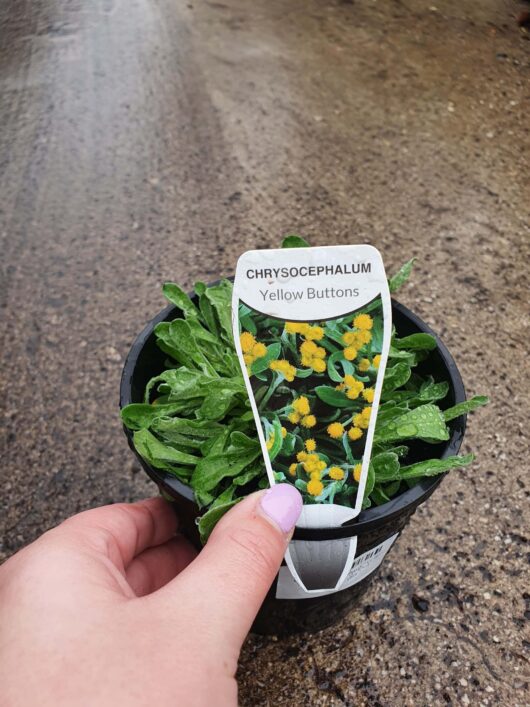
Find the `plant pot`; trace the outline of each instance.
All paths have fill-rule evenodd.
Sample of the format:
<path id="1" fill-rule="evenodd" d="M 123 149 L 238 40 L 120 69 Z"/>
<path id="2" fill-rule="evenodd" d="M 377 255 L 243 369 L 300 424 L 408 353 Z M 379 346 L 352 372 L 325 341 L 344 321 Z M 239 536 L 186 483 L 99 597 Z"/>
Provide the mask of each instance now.
<path id="1" fill-rule="evenodd" d="M 392 541 L 403 529 L 418 506 L 428 498 L 443 479 L 443 475 L 423 480 L 385 504 L 364 510 L 353 522 L 337 528 L 295 529 L 293 539 L 314 542 L 333 541 L 340 542 L 355 535 L 358 537 L 356 556 L 366 555 L 360 581 L 345 589 L 322 596 L 299 599 L 276 599 L 278 577 L 274 582 L 260 610 L 253 627 L 256 633 L 285 635 L 301 632 L 314 632 L 337 622 L 357 604 L 377 573 L 380 566 L 375 558 L 381 560 Z M 179 315 L 179 310 L 170 305 L 159 313 L 144 329 L 135 340 L 124 364 L 120 392 L 120 408 L 134 402 L 142 402 L 145 388 L 149 380 L 163 371 L 166 355 L 158 349 L 153 329 L 159 322 L 172 320 Z M 461 377 L 454 361 L 446 347 L 423 321 L 403 305 L 392 301 L 393 322 L 400 337 L 423 331 L 435 336 L 438 346 L 416 370 L 422 375 L 431 374 L 437 380 L 448 380 L 450 388 L 442 407 L 449 407 L 466 399 Z M 135 452 L 130 430 L 124 428 L 129 444 L 145 471 L 157 484 L 163 495 L 174 503 L 182 531 L 197 548 L 201 548 L 195 519 L 201 513 L 195 503 L 192 489 L 164 471 L 153 468 Z M 435 445 L 415 441 L 411 446 L 411 462 L 434 457 L 444 458 L 458 453 L 465 432 L 466 416 L 461 416 L 448 423 L 451 433 L 448 441 Z"/>

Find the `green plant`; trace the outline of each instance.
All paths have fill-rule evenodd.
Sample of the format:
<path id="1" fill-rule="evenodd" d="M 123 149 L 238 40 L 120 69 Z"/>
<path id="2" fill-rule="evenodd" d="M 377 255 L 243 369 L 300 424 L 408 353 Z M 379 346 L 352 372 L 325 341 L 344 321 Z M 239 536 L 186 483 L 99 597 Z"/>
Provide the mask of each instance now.
<path id="1" fill-rule="evenodd" d="M 269 486 L 249 400 L 233 342 L 231 323 L 232 284 L 225 280 L 214 286 L 196 283 L 197 305 L 175 283 L 164 284 L 163 295 L 181 311 L 183 316 L 155 326 L 157 345 L 169 356 L 166 369 L 147 384 L 143 403 L 132 403 L 121 410 L 123 423 L 132 430 L 136 450 L 152 467 L 166 471 L 192 487 L 199 507 L 205 511 L 198 524 L 203 542 L 221 515 L 249 492 Z M 299 325 L 269 321 L 250 312 L 240 311 L 248 365 L 255 392 L 277 479 L 293 481 L 305 496 L 305 502 L 334 502 L 351 506 L 357 487 L 355 477 L 362 452 L 358 444 L 367 423 L 361 416 L 369 403 L 380 350 L 381 317 L 376 303 L 362 312 L 365 318 L 356 323 L 344 320 L 298 330 Z M 472 462 L 472 454 L 410 463 L 408 443 L 418 440 L 434 444 L 449 439 L 447 422 L 488 402 L 482 395 L 443 411 L 439 406 L 448 393 L 449 383 L 419 376 L 414 370 L 436 345 L 435 338 L 423 333 L 401 338 L 394 331 L 387 366 L 363 505 L 381 504 L 420 480 Z M 413 262 L 409 260 L 388 283 L 393 292 L 409 277 Z M 309 376 L 321 378 L 323 382 L 310 390 L 298 384 Z M 297 247 L 308 244 L 291 235 L 283 245 Z M 303 424 L 303 418 L 311 417 L 316 410 L 315 424 Z M 364 331 L 364 343 L 351 337 Z M 269 402 L 276 395 L 276 408 L 271 411 Z M 355 348 L 355 356 L 344 352 L 348 346 Z M 311 485 L 318 467 L 318 484 Z M 259 332 L 266 332 L 269 338 L 261 340 Z"/>

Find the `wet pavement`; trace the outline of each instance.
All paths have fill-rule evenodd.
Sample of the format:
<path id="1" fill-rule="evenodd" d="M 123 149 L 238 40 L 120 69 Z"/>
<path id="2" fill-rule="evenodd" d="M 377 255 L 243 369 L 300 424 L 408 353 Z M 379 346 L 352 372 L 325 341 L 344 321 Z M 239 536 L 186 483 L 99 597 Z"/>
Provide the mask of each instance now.
<path id="1" fill-rule="evenodd" d="M 175 3 L 170 0 L 4 0 L 0 7 L 0 75 L 1 403 L 6 416 L 1 443 L 0 560 L 73 512 L 99 504 L 142 497 L 155 491 L 133 462 L 120 429 L 117 406 L 121 366 L 134 335 L 161 306 L 160 283 L 172 278 L 186 285 L 231 274 L 237 255 L 246 248 L 276 245 L 284 232 L 300 232 L 316 244 L 371 242 L 382 250 L 389 271 L 414 254 L 419 265 L 400 298 L 441 333 L 460 365 L 468 392 L 491 394 L 494 403 L 471 418 L 465 448 L 479 455 L 472 469 L 450 475 L 400 538 L 362 604 L 338 627 L 314 636 L 289 639 L 250 638 L 242 654 L 240 677 L 242 705 L 528 705 L 530 596 L 525 572 L 528 558 L 528 508 L 527 407 L 529 393 L 527 272 L 529 251 L 529 40 L 515 20 L 525 5 L 506 1 L 421 0 L 271 0 Z"/>

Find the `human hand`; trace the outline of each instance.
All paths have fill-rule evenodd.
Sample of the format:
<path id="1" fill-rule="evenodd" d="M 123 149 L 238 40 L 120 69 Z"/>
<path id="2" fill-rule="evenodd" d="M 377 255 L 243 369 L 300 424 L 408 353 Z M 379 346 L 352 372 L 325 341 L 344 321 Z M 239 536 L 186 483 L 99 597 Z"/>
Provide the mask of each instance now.
<path id="1" fill-rule="evenodd" d="M 200 555 L 177 530 L 177 520 L 172 508 L 159 497 L 133 504 L 119 504 L 86 511 L 68 520 L 13 556 L 0 569 L 0 686 L 2 707 L 84 705 L 111 706 L 237 705 L 237 687 L 235 676 L 240 648 L 279 567 L 303 504 L 299 492 L 287 483 L 246 498 L 222 518 Z"/>

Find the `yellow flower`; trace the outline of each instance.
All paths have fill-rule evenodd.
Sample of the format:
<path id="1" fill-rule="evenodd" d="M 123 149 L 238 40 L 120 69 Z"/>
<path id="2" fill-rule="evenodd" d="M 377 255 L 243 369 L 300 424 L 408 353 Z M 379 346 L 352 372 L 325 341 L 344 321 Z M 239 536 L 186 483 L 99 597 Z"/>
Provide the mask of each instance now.
<path id="1" fill-rule="evenodd" d="M 364 387 L 364 383 L 361 381 L 359 381 L 352 376 L 347 374 L 344 379 L 345 384 L 346 384 L 348 389 L 346 394 L 349 399 L 354 400 L 358 398 Z"/>
<path id="2" fill-rule="evenodd" d="M 299 346 L 301 354 L 306 355 L 313 356 L 319 347 L 312 341 L 308 341 L 306 340 Z"/>
<path id="3" fill-rule="evenodd" d="M 381 355 L 377 354 L 373 359 L 372 364 L 374 367 L 374 368 L 378 369 L 381 359 Z"/>
<path id="4" fill-rule="evenodd" d="M 310 495 L 314 496 L 318 496 L 322 493 L 323 489 L 323 483 L 319 480 L 315 479 L 311 479 L 307 485 L 307 491 Z"/>
<path id="5" fill-rule="evenodd" d="M 368 371 L 370 367 L 370 363 L 369 359 L 365 358 L 362 358 L 358 364 L 358 367 L 359 371 L 364 372 Z"/>
<path id="6" fill-rule="evenodd" d="M 292 401 L 292 406 L 295 411 L 301 415 L 307 415 L 310 411 L 310 407 L 308 399 L 304 396 L 300 396 L 300 397 Z"/>
<path id="7" fill-rule="evenodd" d="M 368 419 L 363 415 L 360 413 L 354 416 L 353 421 L 354 426 L 363 429 L 367 429 L 369 425 L 369 417 Z"/>
<path id="8" fill-rule="evenodd" d="M 342 336 L 342 342 L 348 346 L 353 344 L 356 339 L 356 334 L 352 331 L 346 331 Z"/>
<path id="9" fill-rule="evenodd" d="M 327 367 L 325 361 L 322 360 L 315 357 L 312 361 L 311 366 L 316 373 L 323 373 L 326 369 Z"/>
<path id="10" fill-rule="evenodd" d="M 300 420 L 300 415 L 296 412 L 290 412 L 288 416 L 288 420 L 293 424 L 297 424 Z"/>
<path id="11" fill-rule="evenodd" d="M 349 346 L 344 349 L 344 356 L 346 360 L 351 361 L 355 359 L 357 355 L 357 349 L 352 346 Z"/>
<path id="12" fill-rule="evenodd" d="M 291 476 L 295 476 L 296 475 L 297 467 L 298 466 L 297 463 L 292 463 L 289 467 L 289 473 Z"/>
<path id="13" fill-rule="evenodd" d="M 307 458 L 308 456 L 306 452 L 305 451 L 301 451 L 297 453 L 297 457 L 296 457 L 299 462 L 304 462 Z"/>
<path id="14" fill-rule="evenodd" d="M 357 427 L 351 427 L 348 432 L 348 436 L 351 441 L 355 441 L 361 438 L 363 434 L 362 430 Z"/>
<path id="15" fill-rule="evenodd" d="M 341 438 L 344 432 L 344 428 L 342 424 L 338 422 L 334 422 L 327 426 L 327 431 L 330 437 L 337 439 Z"/>
<path id="16" fill-rule="evenodd" d="M 365 400 L 369 403 L 372 403 L 374 398 L 374 394 L 375 392 L 373 388 L 367 388 L 362 391 L 362 395 Z"/>
<path id="17" fill-rule="evenodd" d="M 354 317 L 353 325 L 357 328 L 363 330 L 371 330 L 373 325 L 373 321 L 370 315 L 362 313 Z"/>
<path id="18" fill-rule="evenodd" d="M 281 432 L 282 438 L 285 438 L 287 434 L 287 432 L 286 428 L 282 426 L 281 428 Z"/>
<path id="19" fill-rule="evenodd" d="M 284 376 L 287 381 L 292 382 L 296 374 L 296 368 L 290 364 L 287 360 L 283 359 L 278 360 L 274 360 L 269 363 L 269 368 L 280 373 Z"/>
<path id="20" fill-rule="evenodd" d="M 258 342 L 253 346 L 251 354 L 256 358 L 264 357 L 267 353 L 267 348 L 264 343 Z"/>
<path id="21" fill-rule="evenodd" d="M 318 326 L 308 326 L 306 330 L 302 333 L 308 341 L 314 340 L 321 340 L 324 336 L 324 331 L 322 327 Z"/>
<path id="22" fill-rule="evenodd" d="M 250 353 L 256 343 L 254 336 L 249 332 L 244 331 L 240 335 L 240 342 L 243 353 Z"/>
<path id="23" fill-rule="evenodd" d="M 270 451 L 274 445 L 275 437 L 274 432 L 268 439 L 266 443 L 266 449 Z"/>
<path id="24" fill-rule="evenodd" d="M 370 331 L 366 330 L 361 330 L 358 334 L 359 340 L 360 340 L 362 344 L 367 344 L 371 341 L 372 337 Z"/>
<path id="25" fill-rule="evenodd" d="M 322 469 L 321 464 L 321 460 L 317 454 L 307 454 L 303 462 L 303 467 L 306 472 L 310 474 L 314 472 L 318 472 Z M 324 467 L 325 469 L 325 462 Z"/>
<path id="26" fill-rule="evenodd" d="M 316 418 L 315 416 L 311 414 L 311 415 L 304 416 L 301 421 L 302 426 L 309 428 L 314 427 L 316 424 Z"/>
<path id="27" fill-rule="evenodd" d="M 244 353 L 243 356 L 244 360 L 247 365 L 247 367 L 251 365 L 253 363 L 254 359 L 253 355 L 249 353 Z"/>
<path id="28" fill-rule="evenodd" d="M 356 464 L 353 471 L 354 480 L 358 483 L 360 482 L 362 468 L 362 464 Z"/>
<path id="29" fill-rule="evenodd" d="M 285 325 L 285 331 L 290 334 L 297 334 L 301 333 L 303 327 L 305 326 L 304 323 L 298 322 L 286 322 Z"/>
<path id="30" fill-rule="evenodd" d="M 335 386 L 335 389 L 339 391 L 343 391 L 345 388 L 345 387 L 344 383 L 342 383 Z"/>
<path id="31" fill-rule="evenodd" d="M 315 451 L 316 447 L 316 442 L 314 439 L 310 438 L 306 440 L 304 444 L 305 448 L 308 452 L 312 452 Z"/>
<path id="32" fill-rule="evenodd" d="M 371 415 L 372 408 L 369 406 L 365 406 L 361 412 L 362 416 L 369 420 Z"/>
<path id="33" fill-rule="evenodd" d="M 334 466 L 329 469 L 329 477 L 334 480 L 342 480 L 344 477 L 344 471 L 340 467 Z"/>

